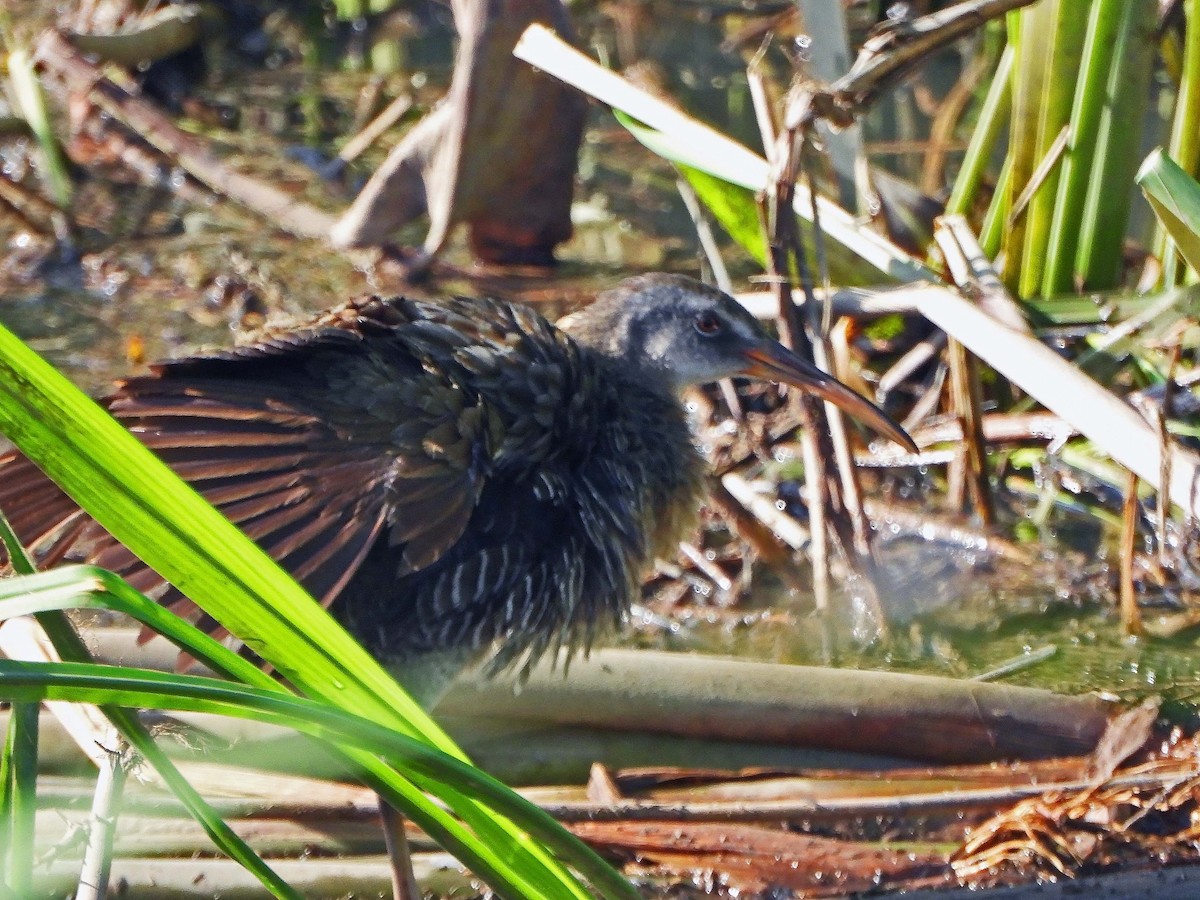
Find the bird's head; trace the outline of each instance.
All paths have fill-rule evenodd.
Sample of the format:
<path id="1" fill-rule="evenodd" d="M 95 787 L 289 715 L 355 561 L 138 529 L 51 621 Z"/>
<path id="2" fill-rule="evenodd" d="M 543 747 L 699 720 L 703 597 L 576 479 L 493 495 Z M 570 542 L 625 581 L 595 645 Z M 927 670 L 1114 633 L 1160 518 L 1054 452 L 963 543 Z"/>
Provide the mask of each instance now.
<path id="1" fill-rule="evenodd" d="M 630 278 L 599 296 L 593 304 L 558 323 L 579 341 L 623 362 L 632 370 L 643 369 L 665 378 L 670 389 L 678 393 L 686 387 L 740 375 L 790 384 L 834 404 L 868 426 L 909 449 L 916 449 L 910 437 L 878 407 L 771 338 L 749 312 L 724 292 L 683 276 L 654 273 Z"/>

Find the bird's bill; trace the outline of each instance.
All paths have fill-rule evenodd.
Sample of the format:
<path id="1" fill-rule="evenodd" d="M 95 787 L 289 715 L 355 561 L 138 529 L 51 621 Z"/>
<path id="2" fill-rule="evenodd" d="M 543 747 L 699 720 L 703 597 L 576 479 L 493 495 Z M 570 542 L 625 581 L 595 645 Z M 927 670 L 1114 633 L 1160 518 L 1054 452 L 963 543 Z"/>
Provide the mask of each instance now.
<path id="1" fill-rule="evenodd" d="M 836 379 L 777 343 L 769 342 L 746 351 L 745 355 L 750 361 L 742 374 L 773 381 L 793 385 L 839 407 L 845 412 L 882 435 L 914 452 L 918 449 L 910 436 L 881 409 Z"/>

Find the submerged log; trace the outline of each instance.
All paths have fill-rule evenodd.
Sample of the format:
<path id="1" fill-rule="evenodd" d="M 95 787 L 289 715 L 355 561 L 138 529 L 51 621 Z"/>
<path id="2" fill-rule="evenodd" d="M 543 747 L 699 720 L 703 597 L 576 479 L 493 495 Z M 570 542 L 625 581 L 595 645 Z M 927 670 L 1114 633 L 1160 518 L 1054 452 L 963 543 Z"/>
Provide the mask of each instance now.
<path id="1" fill-rule="evenodd" d="M 1116 707 L 1095 696 L 1068 697 L 1043 690 L 919 675 L 761 663 L 690 654 L 605 649 L 571 662 L 569 680 L 545 662 L 534 668 L 527 682 L 519 686 L 470 674 L 463 676 L 438 707 L 439 714 L 486 713 L 511 719 L 743 740 L 753 737 L 766 742 L 891 755 L 908 759 L 953 762 L 1040 758 L 1092 751 Z"/>

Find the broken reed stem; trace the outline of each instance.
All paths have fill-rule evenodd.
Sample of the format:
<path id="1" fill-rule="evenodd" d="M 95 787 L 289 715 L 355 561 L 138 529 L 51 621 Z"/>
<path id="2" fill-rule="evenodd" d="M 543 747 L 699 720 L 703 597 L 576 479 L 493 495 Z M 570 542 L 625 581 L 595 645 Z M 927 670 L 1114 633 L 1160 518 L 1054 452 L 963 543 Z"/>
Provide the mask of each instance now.
<path id="1" fill-rule="evenodd" d="M 1138 477 L 1131 470 L 1128 474 L 1122 512 L 1122 527 L 1120 545 L 1120 614 L 1122 623 L 1127 634 L 1140 636 L 1143 632 L 1143 625 L 1139 609 L 1137 605 L 1134 581 L 1134 559 L 1138 512 L 1138 499 L 1137 495 Z"/>
<path id="2" fill-rule="evenodd" d="M 396 124 L 413 106 L 412 97 L 406 94 L 401 94 L 392 100 L 385 108 L 360 131 L 349 139 L 338 153 L 338 159 L 347 164 L 354 161 L 389 129 Z"/>
<path id="3" fill-rule="evenodd" d="M 862 513 L 856 474 L 847 470 L 853 465 L 843 422 L 820 401 L 803 395 L 795 401 L 804 427 L 801 444 L 811 529 L 814 601 L 818 610 L 830 609 L 831 537 L 836 537 L 874 620 L 878 636 L 886 637 L 887 626 L 875 583 L 869 525 Z M 797 180 L 803 169 L 812 190 L 816 187 L 805 152 L 809 142 L 807 126 L 793 127 L 766 144 L 771 168 L 770 186 L 759 203 L 768 243 L 768 268 L 777 298 L 782 343 L 828 369 L 830 354 L 828 345 L 829 311 L 817 303 L 813 277 L 797 219 L 792 211 Z M 756 110 L 763 135 L 775 134 L 774 120 L 765 99 L 756 95 Z M 791 291 L 793 272 L 804 291 L 806 327 L 802 325 Z M 814 217 L 814 245 L 819 272 L 826 272 L 819 218 Z M 804 105 L 804 93 L 790 100 L 790 106 Z M 840 476 L 831 474 L 831 464 L 838 464 Z"/>
<path id="4" fill-rule="evenodd" d="M 813 570 L 813 590 L 815 607 L 821 611 L 828 611 L 831 606 L 831 563 L 828 537 L 827 516 L 831 508 L 825 457 L 820 453 L 820 402 L 802 395 L 789 398 L 795 403 L 802 424 L 801 447 L 805 473 L 805 490 L 810 522 L 810 553 Z M 783 343 L 791 349 L 804 352 L 805 339 L 791 295 L 789 242 L 785 236 L 789 220 L 794 231 L 794 218 L 791 213 L 791 188 L 785 179 L 778 179 L 769 192 L 767 203 L 767 217 L 770 224 L 768 261 L 770 274 L 779 301 L 779 326 Z M 803 266 L 801 257 L 794 259 L 798 266 Z"/>
<path id="5" fill-rule="evenodd" d="M 994 503 L 988 478 L 986 446 L 982 425 L 982 393 L 978 362 L 959 341 L 950 339 L 947 353 L 952 407 L 963 428 L 963 485 L 975 514 L 984 525 L 991 525 L 995 520 Z M 950 277 L 963 296 L 970 299 L 1002 322 L 1019 326 L 1025 324 L 1022 315 L 1012 309 L 1012 304 L 979 246 L 974 234 L 961 216 L 944 216 L 935 223 L 934 236 Z M 959 510 L 965 506 L 962 495 L 954 498 Z"/>
<path id="6" fill-rule="evenodd" d="M 797 228 L 792 210 L 795 186 L 794 133 L 780 135 L 773 110 L 765 90 L 752 91 L 756 115 L 771 167 L 771 182 L 759 201 L 759 214 L 767 245 L 767 267 L 777 304 L 777 318 L 781 341 L 790 348 L 804 354 L 805 336 L 792 295 L 792 265 L 794 261 L 803 284 L 807 271 L 803 254 L 795 255 L 793 237 Z M 831 559 L 826 525 L 827 495 L 825 467 L 818 443 L 819 404 L 801 396 L 789 396 L 789 401 L 795 404 L 803 429 L 800 440 L 805 472 L 805 491 L 810 521 L 810 557 L 812 565 L 812 588 L 816 610 L 826 611 L 831 607 Z M 753 64 L 749 71 L 750 80 L 764 87 Z"/>
<path id="7" fill-rule="evenodd" d="M 863 508 L 862 493 L 843 412 L 827 403 L 825 409 L 842 488 L 842 503 L 853 534 L 855 552 L 867 570 L 873 573 L 874 563 L 870 523 Z M 817 362 L 824 370 L 834 374 L 832 346 L 830 336 L 833 326 L 831 305 L 827 302 L 818 303 L 811 285 L 807 285 L 805 291 L 809 335 Z M 830 282 L 824 235 L 820 219 L 817 189 L 810 143 L 806 140 L 801 149 L 801 161 L 810 194 L 814 250 L 822 287 L 827 298 L 833 289 Z M 866 582 L 872 595 L 868 600 L 874 606 L 880 622 L 884 621 L 872 577 L 867 577 Z M 797 235 L 795 252 L 801 256 L 804 252 Z"/>

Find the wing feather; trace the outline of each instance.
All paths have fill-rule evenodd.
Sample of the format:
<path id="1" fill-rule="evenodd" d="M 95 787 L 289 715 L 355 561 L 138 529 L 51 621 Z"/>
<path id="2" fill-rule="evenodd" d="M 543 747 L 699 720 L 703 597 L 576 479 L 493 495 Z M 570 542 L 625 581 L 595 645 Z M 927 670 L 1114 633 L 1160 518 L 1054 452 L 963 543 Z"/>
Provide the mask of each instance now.
<path id="1" fill-rule="evenodd" d="M 460 539 L 476 500 L 481 473 L 471 467 L 486 439 L 476 418 L 461 414 L 479 402 L 391 341 L 392 331 L 375 329 L 373 341 L 321 327 L 310 334 L 270 340 L 258 346 L 156 366 L 152 375 L 123 381 L 107 401 L 110 411 L 144 443 L 292 573 L 325 605 L 329 605 L 352 579 L 387 524 L 404 520 L 406 568 L 427 565 Z M 43 564 L 71 559 L 94 562 L 119 573 L 134 585 L 215 632 L 221 630 L 194 605 L 101 528 L 22 455 L 12 450 L 0 456 L 0 508 L 7 512 L 18 535 Z M 344 390 L 341 381 L 362 382 L 362 390 Z M 449 448 L 421 443 L 430 433 Z"/>

